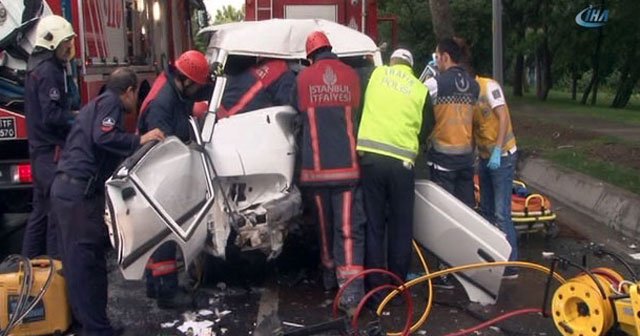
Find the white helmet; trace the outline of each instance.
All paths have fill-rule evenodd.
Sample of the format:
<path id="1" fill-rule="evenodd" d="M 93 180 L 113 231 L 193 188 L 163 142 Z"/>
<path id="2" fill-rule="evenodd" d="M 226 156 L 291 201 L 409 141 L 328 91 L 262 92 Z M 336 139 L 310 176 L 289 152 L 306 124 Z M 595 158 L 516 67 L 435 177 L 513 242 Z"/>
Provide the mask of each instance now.
<path id="1" fill-rule="evenodd" d="M 56 49 L 61 42 L 76 36 L 72 26 L 67 20 L 60 16 L 54 15 L 50 15 L 41 18 L 37 26 L 35 46 L 39 46 L 52 51 Z"/>

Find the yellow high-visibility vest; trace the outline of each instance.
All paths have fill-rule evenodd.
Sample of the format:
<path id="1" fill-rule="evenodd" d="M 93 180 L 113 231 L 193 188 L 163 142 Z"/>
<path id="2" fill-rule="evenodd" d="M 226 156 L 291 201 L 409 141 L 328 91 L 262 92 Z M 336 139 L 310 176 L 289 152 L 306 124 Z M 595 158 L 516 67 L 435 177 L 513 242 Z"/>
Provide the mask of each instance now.
<path id="1" fill-rule="evenodd" d="M 358 133 L 357 150 L 384 155 L 414 164 L 419 148 L 419 135 L 423 120 L 423 110 L 428 92 L 427 87 L 414 76 L 411 67 L 401 64 L 390 66 L 381 66 L 376 68 L 372 74 L 365 93 L 364 108 Z"/>
<path id="2" fill-rule="evenodd" d="M 473 132 L 475 141 L 480 157 L 486 159 L 490 157 L 492 151 L 496 144 L 499 130 L 499 117 L 493 112 L 489 102 L 488 94 L 492 94 L 487 88 L 489 83 L 494 81 L 490 78 L 478 77 L 476 79 L 480 87 L 480 94 L 478 102 L 474 109 L 473 126 Z M 507 132 L 503 141 L 502 152 L 505 153 L 516 147 L 516 140 L 513 131 L 508 106 L 505 104 L 508 119 Z"/>

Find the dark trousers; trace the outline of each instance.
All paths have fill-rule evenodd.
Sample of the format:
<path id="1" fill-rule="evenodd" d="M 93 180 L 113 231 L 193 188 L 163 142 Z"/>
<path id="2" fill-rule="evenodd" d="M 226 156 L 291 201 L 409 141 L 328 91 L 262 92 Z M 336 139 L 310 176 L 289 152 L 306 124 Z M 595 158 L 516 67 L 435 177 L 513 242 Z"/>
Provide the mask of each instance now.
<path id="1" fill-rule="evenodd" d="M 413 168 L 404 166 L 402 161 L 387 156 L 367 153 L 361 157 L 362 186 L 364 195 L 367 220 L 366 233 L 366 267 L 386 269 L 405 279 L 410 267 L 413 230 L 414 187 L 415 185 Z M 390 282 L 385 275 L 374 274 L 367 277 L 367 287 L 371 289 Z M 385 245 L 385 231 L 388 236 Z"/>
<path id="2" fill-rule="evenodd" d="M 108 284 L 107 279 L 106 258 L 105 254 L 109 243 L 107 227 L 104 222 L 104 197 L 102 192 L 89 197 L 84 196 L 85 186 L 78 183 L 71 183 L 63 180 L 60 175 L 55 178 L 52 188 L 52 204 L 53 214 L 57 217 L 59 237 L 61 241 L 63 268 L 70 303 L 74 316 L 82 325 L 82 335 L 111 336 L 113 331 L 106 313 Z"/>
<path id="3" fill-rule="evenodd" d="M 153 253 L 145 271 L 147 294 L 148 297 L 163 298 L 170 298 L 176 294 L 178 290 L 178 279 L 176 255 L 177 249 L 175 243 L 167 243 L 162 245 Z"/>
<path id="4" fill-rule="evenodd" d="M 363 271 L 364 258 L 365 224 L 366 220 L 362 204 L 362 198 L 360 190 L 355 187 L 317 187 L 307 189 L 314 205 L 316 220 L 319 229 L 321 261 L 325 269 L 331 269 L 335 267 L 338 282 L 342 284 L 351 277 Z"/>
<path id="5" fill-rule="evenodd" d="M 476 204 L 474 193 L 474 181 L 473 183 L 474 170 L 473 166 L 451 171 L 446 171 L 440 170 L 430 167 L 430 179 L 471 208 L 474 208 Z"/>
<path id="6" fill-rule="evenodd" d="M 33 180 L 33 189 L 32 210 L 28 219 L 22 246 L 22 255 L 30 258 L 34 258 L 41 255 L 48 255 L 59 260 L 60 256 L 57 238 L 56 220 L 55 216 L 51 216 L 50 192 L 55 174 L 57 164 L 54 161 L 54 151 L 46 151 L 48 152 L 33 153 L 31 159 L 31 164 Z"/>

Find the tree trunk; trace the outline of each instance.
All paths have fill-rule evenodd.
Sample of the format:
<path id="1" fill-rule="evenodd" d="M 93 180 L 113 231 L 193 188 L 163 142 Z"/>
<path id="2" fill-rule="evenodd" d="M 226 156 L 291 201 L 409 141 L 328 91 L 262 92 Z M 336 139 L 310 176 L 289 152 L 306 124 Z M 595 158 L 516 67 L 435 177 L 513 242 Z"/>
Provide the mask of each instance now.
<path id="1" fill-rule="evenodd" d="M 571 99 L 575 101 L 577 98 L 577 88 L 579 77 L 579 75 L 576 69 L 574 68 L 572 71 L 571 78 L 572 76 L 571 93 L 572 91 Z"/>
<path id="2" fill-rule="evenodd" d="M 541 44 L 538 48 L 536 55 L 537 59 L 536 92 L 537 97 L 541 100 L 546 100 L 549 92 L 552 86 L 551 67 L 552 60 L 551 58 L 551 54 L 548 48 L 548 40 L 546 36 L 545 36 Z"/>
<path id="3" fill-rule="evenodd" d="M 593 74 L 589 84 L 583 95 L 581 100 L 581 104 L 585 105 L 587 101 L 589 95 L 593 88 L 592 106 L 596 102 L 597 98 L 597 92 L 599 80 L 599 75 L 600 55 L 601 47 L 603 39 L 603 27 L 598 28 L 598 35 L 596 44 L 596 48 L 592 60 L 592 64 Z M 601 1 L 601 6 L 604 6 L 604 0 Z"/>
<path id="4" fill-rule="evenodd" d="M 619 82 L 615 97 L 612 102 L 611 107 L 618 108 L 623 108 L 627 105 L 634 88 L 640 78 L 640 66 L 636 65 L 637 61 L 637 41 L 628 50 L 625 62 L 622 68 Z"/>
<path id="5" fill-rule="evenodd" d="M 599 79 L 599 58 L 601 46 L 601 35 L 600 33 L 596 47 L 596 51 L 593 60 L 593 64 L 592 68 L 593 72 L 592 77 L 584 92 L 580 103 L 584 105 L 586 104 L 590 93 L 592 94 L 592 105 L 597 99 L 597 90 Z"/>
<path id="6" fill-rule="evenodd" d="M 592 79 L 589 82 L 584 92 L 580 102 L 583 105 L 585 105 L 594 83 L 593 77 L 592 75 Z"/>
<path id="7" fill-rule="evenodd" d="M 542 69 L 543 67 L 541 54 L 539 48 L 537 51 L 536 49 L 535 70 L 535 77 L 536 91 L 536 95 L 537 97 L 541 97 L 542 87 Z"/>
<path id="8" fill-rule="evenodd" d="M 535 63 L 530 60 L 531 56 L 525 56 L 524 61 L 524 72 L 523 89 L 524 93 L 529 93 L 531 88 L 531 83 L 536 80 L 535 79 Z M 532 74 L 531 69 L 533 67 L 534 70 Z"/>
<path id="9" fill-rule="evenodd" d="M 524 56 L 520 51 L 516 57 L 514 69 L 513 86 L 513 92 L 514 96 L 523 96 L 523 84 L 524 78 L 523 80 L 524 70 Z"/>
<path id="10" fill-rule="evenodd" d="M 542 27 L 543 35 L 541 43 L 538 45 L 536 50 L 537 64 L 539 74 L 536 76 L 538 80 L 536 94 L 539 100 L 546 100 L 549 92 L 552 86 L 551 68 L 552 58 L 551 52 L 549 49 L 549 30 L 547 22 L 543 18 L 542 23 Z M 542 1 L 537 3 L 539 3 L 541 7 L 537 9 L 542 11 L 542 13 L 547 13 L 549 5 L 548 1 Z"/>
<path id="11" fill-rule="evenodd" d="M 634 88 L 640 80 L 640 69 L 637 69 L 633 75 L 628 77 L 628 78 L 620 83 L 614 99 L 612 103 L 611 107 L 618 108 L 624 108 L 628 103 L 630 98 L 633 93 Z"/>
<path id="12" fill-rule="evenodd" d="M 551 54 L 548 48 L 547 42 L 545 38 L 545 40 L 543 52 L 544 58 L 543 67 L 544 65 L 543 72 L 543 94 L 541 98 L 542 100 L 546 100 L 550 91 L 552 87 L 552 81 L 551 62 L 552 64 Z"/>
<path id="13" fill-rule="evenodd" d="M 594 76 L 594 82 L 591 99 L 591 105 L 594 106 L 596 105 L 597 101 L 597 97 L 600 79 L 600 77 L 598 73 L 595 73 Z"/>
<path id="14" fill-rule="evenodd" d="M 593 83 L 591 100 L 591 104 L 593 107 L 596 103 L 600 79 L 600 74 L 599 70 L 600 66 L 600 53 L 603 37 L 603 28 L 600 28 L 599 30 L 597 46 L 596 47 L 596 53 L 594 57 L 593 72 L 593 76 L 592 81 Z"/>
<path id="15" fill-rule="evenodd" d="M 454 36 L 454 30 L 452 18 L 449 4 L 449 0 L 429 0 L 429 3 L 433 25 L 434 32 L 438 41 L 445 38 L 449 38 Z"/>
<path id="16" fill-rule="evenodd" d="M 525 75 L 526 70 L 524 53 L 519 49 L 518 53 L 516 54 L 516 58 L 514 68 L 514 73 L 513 94 L 516 96 L 523 96 L 523 89 L 526 90 L 527 83 L 528 79 Z M 517 31 L 517 35 L 520 41 L 524 41 L 526 37 L 526 32 L 527 26 L 526 24 L 524 12 L 520 11 L 516 11 L 512 13 L 514 21 L 513 23 L 514 27 Z M 503 3 L 510 3 L 507 1 L 503 1 Z"/>

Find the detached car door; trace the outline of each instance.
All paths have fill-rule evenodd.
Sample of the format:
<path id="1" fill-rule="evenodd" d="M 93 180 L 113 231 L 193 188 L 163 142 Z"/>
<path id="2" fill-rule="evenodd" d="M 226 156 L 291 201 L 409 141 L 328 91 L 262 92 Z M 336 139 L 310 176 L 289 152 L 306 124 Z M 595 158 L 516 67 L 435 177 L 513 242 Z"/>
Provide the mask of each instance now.
<path id="1" fill-rule="evenodd" d="M 112 243 L 117 253 L 119 263 L 125 279 L 140 279 L 144 273 L 145 266 L 152 253 L 162 244 L 174 242 L 181 249 L 185 265 L 203 248 L 207 234 L 207 227 L 213 216 L 211 212 L 214 196 L 209 158 L 196 144 L 186 145 L 175 137 L 169 137 L 163 141 L 154 145 L 143 146 L 120 166 L 106 183 L 107 203 L 106 219 Z"/>

